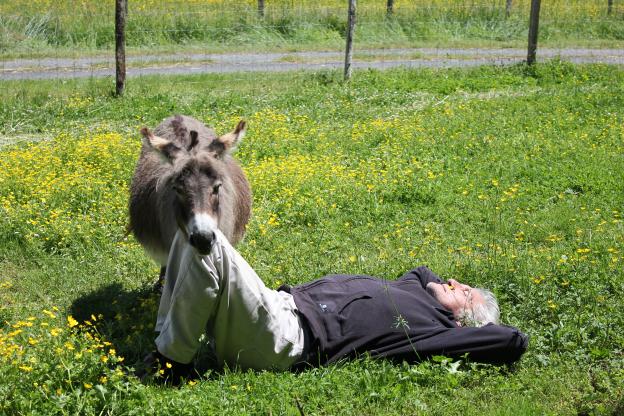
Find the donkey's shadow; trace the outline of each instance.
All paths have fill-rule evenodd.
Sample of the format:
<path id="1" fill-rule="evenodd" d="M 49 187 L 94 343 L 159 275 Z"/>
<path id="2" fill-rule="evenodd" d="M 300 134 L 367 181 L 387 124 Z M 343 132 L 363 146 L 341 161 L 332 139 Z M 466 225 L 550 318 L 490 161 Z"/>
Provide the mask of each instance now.
<path id="1" fill-rule="evenodd" d="M 70 308 L 72 316 L 80 323 L 87 321 L 97 330 L 103 341 L 107 341 L 112 344 L 119 356 L 124 357 L 125 364 L 131 367 L 141 366 L 142 358 L 149 352 L 155 349 L 154 340 L 157 334 L 154 329 L 160 296 L 151 286 L 132 290 L 128 290 L 118 283 L 113 283 L 77 298 L 72 304 Z M 196 369 L 202 373 L 209 369 L 216 369 L 216 359 L 210 347 L 203 342 L 195 362 Z"/>
<path id="2" fill-rule="evenodd" d="M 154 327 L 158 307 L 159 295 L 149 288 L 143 288 L 132 290 L 128 290 L 118 283 L 114 283 L 99 288 L 74 300 L 71 306 L 71 315 L 81 323 L 87 321 L 96 328 L 103 340 L 112 343 L 116 351 L 125 358 L 126 365 L 131 365 L 140 360 L 143 355 L 154 349 L 154 340 L 155 336 Z"/>

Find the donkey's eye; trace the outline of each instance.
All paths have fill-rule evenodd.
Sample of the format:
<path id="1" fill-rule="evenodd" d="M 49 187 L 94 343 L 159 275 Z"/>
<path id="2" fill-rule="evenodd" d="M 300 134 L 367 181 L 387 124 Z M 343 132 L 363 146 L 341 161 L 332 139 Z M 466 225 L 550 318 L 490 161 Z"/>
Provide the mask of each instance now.
<path id="1" fill-rule="evenodd" d="M 176 191 L 178 193 L 183 193 L 184 187 L 184 177 L 182 176 L 177 176 L 172 182 L 172 186 L 175 192 Z"/>
<path id="2" fill-rule="evenodd" d="M 213 194 L 218 194 L 220 189 L 222 185 L 221 183 L 217 183 L 213 185 Z"/>

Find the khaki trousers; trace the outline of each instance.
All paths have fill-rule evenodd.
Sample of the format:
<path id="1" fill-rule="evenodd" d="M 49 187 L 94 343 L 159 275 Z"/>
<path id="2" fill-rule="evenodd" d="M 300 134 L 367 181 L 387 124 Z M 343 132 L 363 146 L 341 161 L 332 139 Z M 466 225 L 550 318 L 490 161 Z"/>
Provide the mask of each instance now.
<path id="1" fill-rule="evenodd" d="M 179 363 L 189 363 L 198 351 L 202 334 L 206 334 L 213 343 L 219 365 L 240 368 L 286 370 L 301 358 L 304 350 L 304 332 L 292 295 L 267 288 L 255 272 L 232 246 L 221 232 L 217 231 L 214 245 L 210 254 L 201 257 L 179 230 L 173 242 L 169 255 L 164 287 L 159 306 L 156 329 L 160 333 L 156 339 L 156 346 L 161 354 Z"/>

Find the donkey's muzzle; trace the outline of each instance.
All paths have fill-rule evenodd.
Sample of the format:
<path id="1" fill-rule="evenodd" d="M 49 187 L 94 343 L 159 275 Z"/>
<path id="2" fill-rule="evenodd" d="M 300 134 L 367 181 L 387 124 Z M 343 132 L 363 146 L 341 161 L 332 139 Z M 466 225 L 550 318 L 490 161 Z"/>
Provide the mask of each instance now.
<path id="1" fill-rule="evenodd" d="M 199 254 L 206 255 L 210 253 L 211 249 L 216 237 L 214 231 L 194 231 L 189 236 L 189 241 L 192 246 L 196 248 Z"/>

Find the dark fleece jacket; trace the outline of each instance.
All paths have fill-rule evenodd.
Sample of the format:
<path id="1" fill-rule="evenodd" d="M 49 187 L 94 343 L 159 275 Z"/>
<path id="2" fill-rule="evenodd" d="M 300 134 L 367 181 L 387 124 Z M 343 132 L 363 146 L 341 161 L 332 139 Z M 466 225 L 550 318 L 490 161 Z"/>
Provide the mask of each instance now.
<path id="1" fill-rule="evenodd" d="M 379 279 L 370 276 L 332 275 L 292 288 L 281 288 L 291 293 L 308 330 L 309 343 L 307 361 L 310 365 L 321 365 L 334 362 L 342 358 L 368 353 L 372 356 L 415 362 L 437 355 L 460 357 L 466 354 L 473 361 L 498 364 L 511 363 L 519 359 L 528 346 L 527 336 L 514 327 L 490 324 L 480 327 L 459 327 L 450 311 L 446 310 L 426 289 L 427 282 L 443 282 L 440 278 L 423 265 L 407 273 L 395 281 Z"/>

